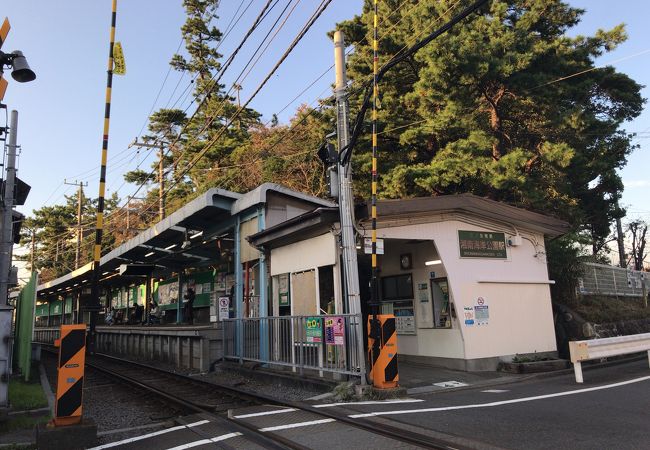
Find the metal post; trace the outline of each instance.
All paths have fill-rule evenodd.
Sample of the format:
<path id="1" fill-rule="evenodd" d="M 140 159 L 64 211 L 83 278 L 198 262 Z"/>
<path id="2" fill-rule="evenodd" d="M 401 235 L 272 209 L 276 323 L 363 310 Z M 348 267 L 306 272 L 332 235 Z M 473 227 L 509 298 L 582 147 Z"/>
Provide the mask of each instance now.
<path id="1" fill-rule="evenodd" d="M 349 312 L 356 315 L 358 320 L 357 327 L 362 328 L 362 320 L 356 247 L 353 224 L 353 215 L 352 174 L 350 161 L 344 165 L 339 162 L 338 167 L 340 188 L 339 189 L 339 209 L 341 228 L 343 262 L 347 297 L 345 298 Z M 349 142 L 349 115 L 346 94 L 347 82 L 345 64 L 345 49 L 344 36 L 341 31 L 336 31 L 334 35 L 335 55 L 335 68 L 336 78 L 335 91 L 337 110 L 337 132 L 339 153 Z M 358 338 L 356 343 L 360 357 L 356 362 L 362 375 L 360 383 L 365 384 L 365 360 L 363 356 L 363 340 L 362 333 L 357 333 Z"/>
<path id="2" fill-rule="evenodd" d="M 184 273 L 182 269 L 178 273 L 178 290 L 177 313 L 177 318 L 176 323 L 181 325 L 182 321 L 182 316 L 181 316 L 183 309 L 182 310 L 183 296 L 184 294 L 182 289 L 183 283 L 183 277 Z"/>
<path id="3" fill-rule="evenodd" d="M 12 259 L 13 241 L 13 222 L 14 190 L 16 170 L 15 164 L 16 160 L 18 111 L 12 110 L 11 115 L 9 142 L 7 148 L 6 172 L 4 188 L 4 202 L 2 206 L 2 228 L 0 248 L 0 305 L 4 305 L 8 304 L 8 285 Z"/>
<path id="4" fill-rule="evenodd" d="M 268 305 L 267 272 L 267 266 L 264 252 L 262 251 L 259 258 L 259 302 L 258 315 L 260 318 L 260 327 L 259 331 L 260 339 L 260 359 L 263 361 L 269 361 L 269 342 L 268 338 L 269 324 L 267 317 L 269 316 Z M 265 229 L 265 209 L 262 205 L 258 210 L 258 230 L 261 231 Z"/>
<path id="5" fill-rule="evenodd" d="M 11 368 L 11 349 L 13 342 L 11 335 L 13 307 L 8 305 L 8 293 L 9 275 L 11 267 L 13 244 L 13 207 L 15 176 L 16 170 L 15 166 L 17 142 L 17 132 L 18 114 L 16 110 L 11 111 L 10 131 L 6 165 L 4 200 L 1 211 L 2 229 L 0 247 L 0 406 L 1 410 L 8 407 L 8 379 Z"/>
<path id="6" fill-rule="evenodd" d="M 626 262 L 624 246 L 624 237 L 622 229 L 621 219 L 619 215 L 616 219 L 617 239 L 618 250 L 619 254 L 619 266 L 624 268 L 627 266 Z M 620 210 L 618 200 L 617 199 L 615 204 L 617 213 L 621 211 Z"/>
<path id="7" fill-rule="evenodd" d="M 235 331 L 236 339 L 236 354 L 239 358 L 240 365 L 243 363 L 243 316 L 243 277 L 241 259 L 241 255 L 240 240 L 241 236 L 240 225 L 241 223 L 239 214 L 236 217 L 234 235 L 234 260 L 235 282 L 235 293 L 234 291 L 236 314 L 236 327 Z"/>

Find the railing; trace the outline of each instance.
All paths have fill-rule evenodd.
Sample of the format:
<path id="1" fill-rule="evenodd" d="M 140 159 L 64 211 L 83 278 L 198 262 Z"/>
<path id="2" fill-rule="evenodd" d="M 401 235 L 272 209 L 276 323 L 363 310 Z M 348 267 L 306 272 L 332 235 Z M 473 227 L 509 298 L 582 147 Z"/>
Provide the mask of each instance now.
<path id="1" fill-rule="evenodd" d="M 569 343 L 571 361 L 574 366 L 575 377 L 577 383 L 583 383 L 583 378 L 581 364 L 582 361 L 592 360 L 597 359 L 640 352 L 647 351 L 650 364 L 650 333 L 631 335 L 580 341 L 573 341 Z"/>
<path id="2" fill-rule="evenodd" d="M 579 280 L 579 290 L 582 295 L 597 295 L 631 297 L 641 297 L 649 291 L 650 283 L 650 273 L 631 270 L 619 267 L 593 263 L 583 263 L 583 275 Z"/>
<path id="3" fill-rule="evenodd" d="M 315 371 L 322 377 L 324 372 L 360 376 L 359 361 L 364 356 L 358 348 L 359 336 L 362 331 L 362 323 L 359 315 L 344 314 L 340 315 L 288 316 L 259 318 L 229 319 L 223 321 L 223 332 L 224 358 L 241 362 L 253 361 L 271 365 L 287 367 L 302 374 L 307 370 Z"/>
<path id="4" fill-rule="evenodd" d="M 50 344 L 53 345 L 55 340 L 59 338 L 60 334 L 60 327 L 35 327 L 33 333 L 33 342 L 38 343 Z"/>

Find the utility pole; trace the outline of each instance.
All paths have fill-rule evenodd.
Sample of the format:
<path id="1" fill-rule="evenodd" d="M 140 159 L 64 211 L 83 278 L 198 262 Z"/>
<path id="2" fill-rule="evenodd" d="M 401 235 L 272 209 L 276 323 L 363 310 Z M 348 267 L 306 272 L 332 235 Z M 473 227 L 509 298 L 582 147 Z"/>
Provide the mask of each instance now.
<path id="1" fill-rule="evenodd" d="M 626 268 L 627 266 L 624 247 L 624 237 L 621 220 L 620 213 L 620 209 L 618 199 L 617 199 L 615 204 L 617 217 L 616 218 L 617 240 L 619 256 L 619 267 Z"/>
<path id="2" fill-rule="evenodd" d="M 233 89 L 235 89 L 237 93 L 237 103 L 239 109 L 241 107 L 240 96 L 240 92 L 242 88 L 243 87 L 239 84 L 235 83 L 234 85 L 233 83 Z M 241 116 L 239 116 L 238 121 L 240 131 L 242 129 L 242 125 Z"/>
<path id="3" fill-rule="evenodd" d="M 82 227 L 81 223 L 82 215 L 83 193 L 83 188 L 89 184 L 81 182 L 68 183 L 64 178 L 64 184 L 69 185 L 73 185 L 78 186 L 78 195 L 77 218 L 76 248 L 75 255 L 75 269 L 79 268 L 80 260 L 80 255 L 82 235 Z"/>
<path id="4" fill-rule="evenodd" d="M 164 158 L 164 143 L 155 143 L 138 142 L 136 138 L 129 146 L 129 148 L 133 146 L 149 148 L 158 148 L 158 173 L 159 195 L 159 220 L 163 220 L 166 216 L 165 209 L 165 195 Z"/>
<path id="5" fill-rule="evenodd" d="M 35 272 L 35 232 L 36 231 L 32 230 L 31 235 L 31 241 L 30 262 L 30 268 L 31 272 Z"/>
<path id="6" fill-rule="evenodd" d="M 7 148 L 6 173 L 4 185 L 4 202 L 2 206 L 2 229 L 0 247 L 0 305 L 8 305 L 8 290 L 12 259 L 13 243 L 13 223 L 14 191 L 16 172 L 17 127 L 18 125 L 18 112 L 12 109 L 11 114 L 9 141 Z"/>
<path id="7" fill-rule="evenodd" d="M 351 163 L 343 164 L 339 160 L 338 164 L 339 192 L 339 209 L 341 229 L 342 252 L 345 283 L 346 303 L 349 313 L 356 315 L 359 321 L 356 332 L 359 359 L 357 363 L 361 373 L 361 383 L 365 385 L 366 377 L 364 343 L 361 308 L 356 244 L 354 235 L 353 212 L 354 205 L 352 191 L 352 178 Z M 348 145 L 350 137 L 349 132 L 349 113 L 346 95 L 347 82 L 345 64 L 345 49 L 344 36 L 341 31 L 336 31 L 334 35 L 335 55 L 335 68 L 336 78 L 335 89 L 337 120 L 337 133 L 339 154 L 344 147 Z"/>
<path id="8" fill-rule="evenodd" d="M 11 114 L 9 142 L 7 147 L 6 174 L 4 181 L 4 202 L 0 208 L 2 229 L 0 243 L 0 415 L 8 406 L 8 388 L 9 376 L 11 372 L 12 318 L 13 307 L 8 304 L 8 289 L 12 258 L 13 242 L 13 217 L 16 149 L 18 114 L 14 109 Z"/>

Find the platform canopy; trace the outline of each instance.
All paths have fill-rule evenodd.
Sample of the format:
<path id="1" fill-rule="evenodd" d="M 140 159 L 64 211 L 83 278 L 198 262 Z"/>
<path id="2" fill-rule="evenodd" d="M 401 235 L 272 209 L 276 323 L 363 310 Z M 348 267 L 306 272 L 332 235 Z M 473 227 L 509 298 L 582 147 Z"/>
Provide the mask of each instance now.
<path id="1" fill-rule="evenodd" d="M 109 283 L 114 278 L 118 278 L 120 266 L 127 264 L 146 264 L 155 266 L 154 275 L 163 276 L 187 267 L 199 267 L 219 263 L 221 258 L 233 248 L 233 230 L 234 222 L 231 210 L 234 203 L 244 195 L 220 189 L 214 188 L 190 202 L 164 219 L 113 250 L 101 258 L 102 282 Z M 89 263 L 72 272 L 43 284 L 38 287 L 39 294 L 47 296 L 57 294 L 89 285 L 92 275 L 92 263 Z"/>

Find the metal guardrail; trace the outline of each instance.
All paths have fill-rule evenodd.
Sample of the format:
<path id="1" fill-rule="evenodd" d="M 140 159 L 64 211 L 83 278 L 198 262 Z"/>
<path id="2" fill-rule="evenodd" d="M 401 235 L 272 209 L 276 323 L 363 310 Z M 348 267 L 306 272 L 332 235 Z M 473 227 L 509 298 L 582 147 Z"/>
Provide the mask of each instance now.
<path id="1" fill-rule="evenodd" d="M 583 273 L 579 280 L 579 292 L 583 295 L 597 295 L 631 297 L 641 297 L 650 291 L 650 273 L 613 266 L 594 263 L 583 263 Z"/>
<path id="2" fill-rule="evenodd" d="M 223 321 L 223 346 L 225 359 L 242 361 L 252 361 L 270 365 L 288 367 L 301 374 L 306 370 L 318 371 L 320 376 L 325 372 L 357 376 L 361 376 L 359 361 L 365 356 L 358 351 L 358 334 L 363 332 L 362 324 L 360 315 L 342 314 L 336 315 L 302 316 L 285 316 L 260 318 L 228 319 Z"/>
<path id="3" fill-rule="evenodd" d="M 571 361 L 574 366 L 575 377 L 577 383 L 583 383 L 583 379 L 581 363 L 583 361 L 641 352 L 648 351 L 648 358 L 650 364 L 650 333 L 642 334 L 630 335 L 598 339 L 579 341 L 573 341 L 569 342 L 570 355 Z"/>

